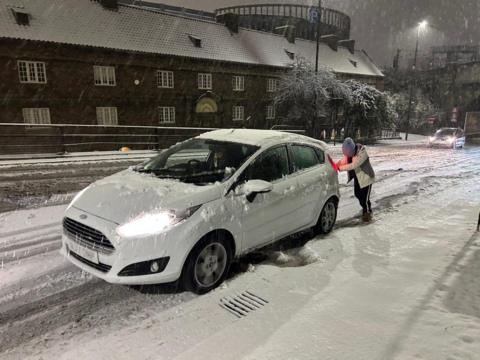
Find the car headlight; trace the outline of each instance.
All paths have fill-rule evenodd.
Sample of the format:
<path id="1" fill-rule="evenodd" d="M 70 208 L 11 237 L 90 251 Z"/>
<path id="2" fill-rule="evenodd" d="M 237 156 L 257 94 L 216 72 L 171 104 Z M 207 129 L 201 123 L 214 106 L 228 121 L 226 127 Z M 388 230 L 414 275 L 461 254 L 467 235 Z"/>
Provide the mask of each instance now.
<path id="1" fill-rule="evenodd" d="M 198 205 L 182 211 L 177 211 L 167 210 L 149 213 L 145 213 L 126 223 L 117 227 L 116 231 L 119 236 L 127 238 L 132 237 L 142 237 L 160 233 L 188 218 L 202 206 Z"/>
<path id="2" fill-rule="evenodd" d="M 432 136 L 429 138 L 430 142 L 431 142 L 435 140 L 435 138 L 436 137 Z"/>
<path id="3" fill-rule="evenodd" d="M 455 142 L 455 137 L 448 137 L 447 140 L 450 144 L 453 144 L 454 140 Z"/>

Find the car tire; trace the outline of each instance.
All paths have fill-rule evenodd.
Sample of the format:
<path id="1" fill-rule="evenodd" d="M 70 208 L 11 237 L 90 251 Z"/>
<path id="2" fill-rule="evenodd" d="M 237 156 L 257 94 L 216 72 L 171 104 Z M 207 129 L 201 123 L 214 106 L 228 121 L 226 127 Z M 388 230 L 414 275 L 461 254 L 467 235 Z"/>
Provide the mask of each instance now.
<path id="1" fill-rule="evenodd" d="M 325 204 L 320 214 L 316 224 L 313 231 L 317 234 L 327 234 L 331 232 L 335 224 L 337 216 L 337 203 L 334 198 L 330 198 Z"/>
<path id="2" fill-rule="evenodd" d="M 233 256 L 233 252 L 230 243 L 221 232 L 213 232 L 198 242 L 192 250 L 186 260 L 182 277 L 182 282 L 186 290 L 191 291 L 197 294 L 203 294 L 210 291 L 222 283 L 229 271 Z"/>

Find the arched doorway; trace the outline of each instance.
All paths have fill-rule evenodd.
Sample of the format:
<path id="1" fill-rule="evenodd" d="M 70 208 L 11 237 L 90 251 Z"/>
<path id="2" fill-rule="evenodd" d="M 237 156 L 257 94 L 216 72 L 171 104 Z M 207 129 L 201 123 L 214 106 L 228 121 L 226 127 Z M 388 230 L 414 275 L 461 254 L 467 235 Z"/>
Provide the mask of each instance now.
<path id="1" fill-rule="evenodd" d="M 198 126 L 205 127 L 221 127 L 221 115 L 219 109 L 219 97 L 212 93 L 207 93 L 199 97 L 195 105 L 195 122 Z"/>
<path id="2" fill-rule="evenodd" d="M 197 103 L 195 109 L 196 114 L 200 114 L 217 113 L 218 111 L 218 106 L 216 102 L 213 98 L 207 97 L 202 97 Z"/>

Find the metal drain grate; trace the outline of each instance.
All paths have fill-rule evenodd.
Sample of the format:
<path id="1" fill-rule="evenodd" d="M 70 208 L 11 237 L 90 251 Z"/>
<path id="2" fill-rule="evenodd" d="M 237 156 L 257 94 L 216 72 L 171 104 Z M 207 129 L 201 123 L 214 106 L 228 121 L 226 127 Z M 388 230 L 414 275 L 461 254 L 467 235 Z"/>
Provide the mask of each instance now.
<path id="1" fill-rule="evenodd" d="M 237 317 L 240 318 L 247 316 L 250 313 L 259 309 L 269 303 L 268 301 L 253 293 L 248 291 L 246 291 L 234 297 L 224 297 L 220 299 L 219 305 L 226 310 Z"/>

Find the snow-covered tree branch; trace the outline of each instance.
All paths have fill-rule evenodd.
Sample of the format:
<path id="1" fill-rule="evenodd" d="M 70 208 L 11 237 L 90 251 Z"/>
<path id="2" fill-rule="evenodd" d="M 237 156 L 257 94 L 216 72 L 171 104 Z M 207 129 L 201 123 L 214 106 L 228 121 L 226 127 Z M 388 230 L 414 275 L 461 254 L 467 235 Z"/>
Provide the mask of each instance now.
<path id="1" fill-rule="evenodd" d="M 316 74 L 313 64 L 304 59 L 299 58 L 291 70 L 280 80 L 275 99 L 279 112 L 284 114 L 289 122 L 298 123 L 303 123 L 307 120 L 312 120 L 317 117 L 315 113 L 325 113 L 327 102 L 331 99 L 341 99 L 347 102 L 351 101 L 350 91 L 347 86 L 336 78 L 334 73 L 329 69 L 321 66 Z"/>

